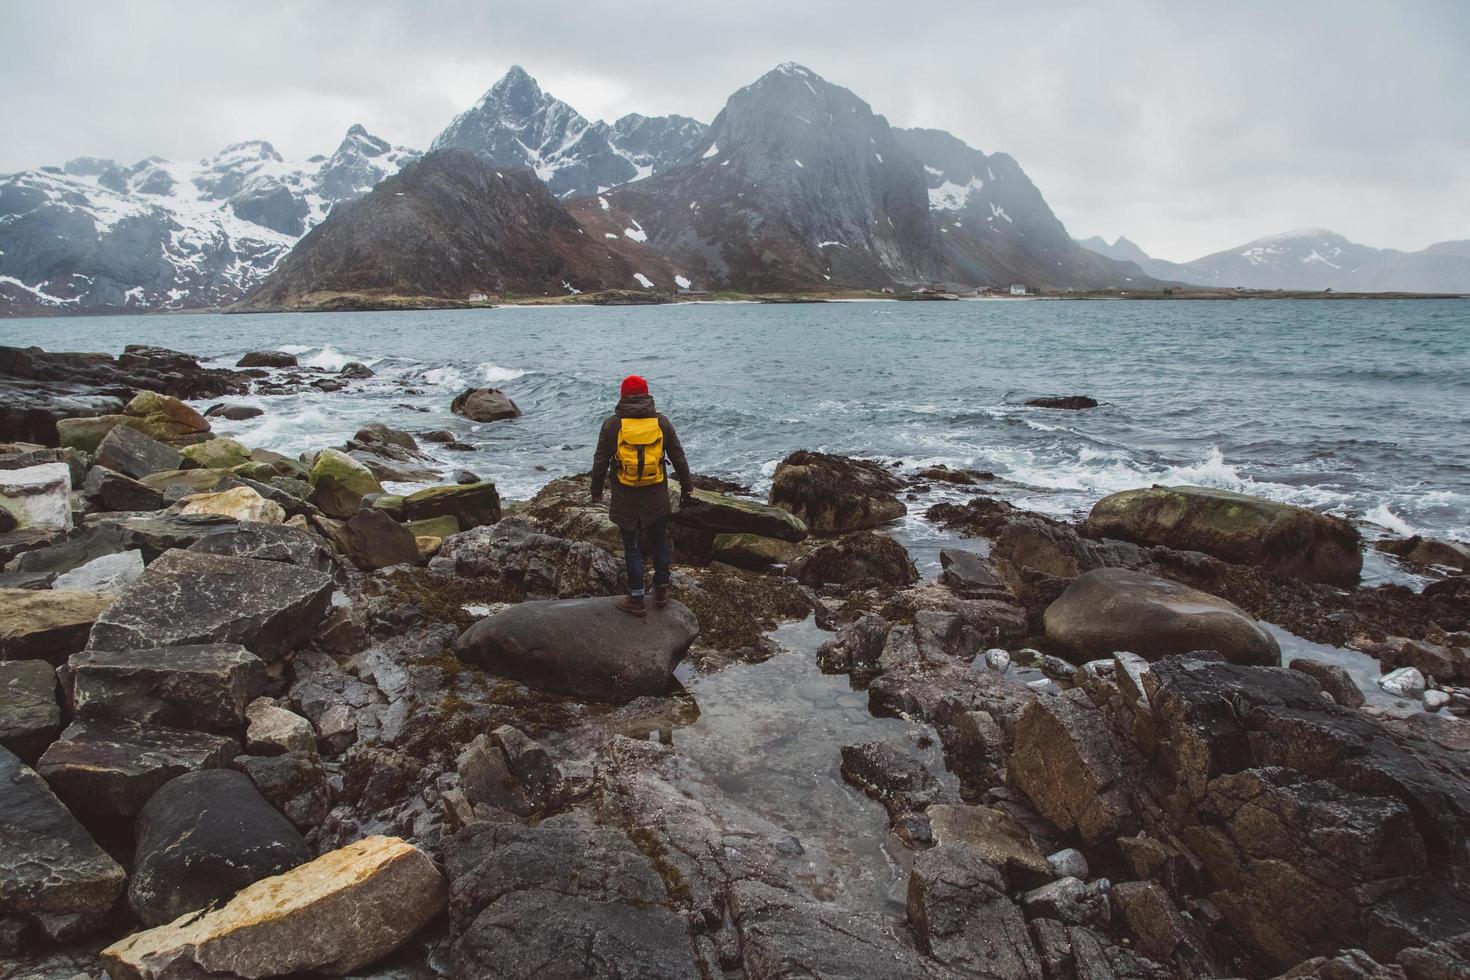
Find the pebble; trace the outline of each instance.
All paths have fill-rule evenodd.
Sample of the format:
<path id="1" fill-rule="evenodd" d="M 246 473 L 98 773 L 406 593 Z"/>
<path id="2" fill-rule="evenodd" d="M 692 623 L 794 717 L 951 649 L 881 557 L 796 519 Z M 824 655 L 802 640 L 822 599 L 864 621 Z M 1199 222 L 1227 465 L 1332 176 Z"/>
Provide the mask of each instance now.
<path id="1" fill-rule="evenodd" d="M 1005 649 L 993 648 L 985 651 L 984 657 L 986 665 L 989 669 L 1002 673 L 1008 670 L 1012 661 L 1010 655 Z"/>
<path id="2" fill-rule="evenodd" d="M 1415 667 L 1402 667 L 1385 674 L 1377 680 L 1378 685 L 1387 692 L 1396 696 L 1409 698 L 1418 697 L 1426 688 L 1425 676 Z"/>
<path id="3" fill-rule="evenodd" d="M 1068 848 L 1056 852 L 1048 856 L 1047 861 L 1053 873 L 1059 878 L 1070 877 L 1085 881 L 1089 874 L 1089 865 L 1084 855 L 1078 850 L 1074 848 Z"/>

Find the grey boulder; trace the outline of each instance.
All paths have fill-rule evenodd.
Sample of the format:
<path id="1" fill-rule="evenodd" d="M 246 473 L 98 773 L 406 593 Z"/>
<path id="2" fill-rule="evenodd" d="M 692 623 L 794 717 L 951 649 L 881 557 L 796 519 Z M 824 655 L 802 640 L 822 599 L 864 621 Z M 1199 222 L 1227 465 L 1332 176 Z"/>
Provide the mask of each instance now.
<path id="1" fill-rule="evenodd" d="M 487 670 L 553 692 L 600 701 L 625 702 L 641 695 L 666 694 L 672 683 L 674 670 L 699 632 L 698 620 L 686 606 L 674 601 L 664 610 L 650 609 L 646 618 L 635 618 L 619 610 L 613 597 L 536 601 L 520 603 L 469 627 L 455 643 L 455 655 Z"/>
<path id="2" fill-rule="evenodd" d="M 88 473 L 82 485 L 82 493 L 93 509 L 104 511 L 156 511 L 164 506 L 163 493 L 132 478 L 97 464 Z"/>
<path id="3" fill-rule="evenodd" d="M 61 730 L 61 712 L 57 697 L 57 684 L 54 670 L 47 662 L 36 660 L 0 662 L 0 745 L 28 762 L 34 762 Z"/>
<path id="4" fill-rule="evenodd" d="M 113 427 L 99 444 L 95 459 L 96 464 L 135 480 L 160 472 L 183 469 L 183 456 L 172 448 L 152 438 L 130 425 L 120 424 Z"/>
<path id="5" fill-rule="evenodd" d="M 313 854 L 296 828 L 264 799 L 247 775 L 227 768 L 185 774 L 168 782 L 152 796 L 137 817 L 137 849 L 128 891 L 129 904 L 141 922 L 150 926 L 164 924 L 184 914 L 227 899 L 246 886 L 309 861 Z"/>
<path id="6" fill-rule="evenodd" d="M 238 644 L 224 643 L 165 647 L 128 651 L 90 650 L 75 654 L 64 669 L 71 704 L 77 717 L 85 719 L 122 720 L 207 731 L 236 729 L 245 721 L 247 705 L 262 691 L 266 681 L 265 663 Z"/>
<path id="7" fill-rule="evenodd" d="M 325 614 L 333 588 L 332 578 L 324 573 L 283 563 L 172 550 L 159 557 L 99 618 L 92 628 L 90 646 L 94 649 L 124 650 L 211 643 L 240 643 L 262 657 L 274 660 L 307 641 Z"/>
<path id="8" fill-rule="evenodd" d="M 235 526 L 199 539 L 188 545 L 187 550 L 195 553 L 280 562 L 331 574 L 336 567 L 330 551 L 312 534 L 291 526 L 266 524 L 258 522 L 241 522 Z"/>
<path id="9" fill-rule="evenodd" d="M 239 755 L 229 764 L 232 769 L 245 773 L 268 802 L 278 810 L 298 828 L 304 831 L 320 825 L 327 816 L 332 802 L 332 793 L 325 768 L 316 752 L 294 751 L 281 755 L 269 756 Z"/>
<path id="10" fill-rule="evenodd" d="M 1200 650 L 1214 650 L 1230 663 L 1276 667 L 1280 662 L 1280 648 L 1275 638 L 1245 612 L 1225 600 L 1169 580 L 1126 569 L 1102 567 L 1079 576 L 1045 612 L 1044 622 L 1047 639 L 1086 659 L 1106 657 L 1117 651 L 1130 651 L 1152 661 L 1168 656 Z"/>

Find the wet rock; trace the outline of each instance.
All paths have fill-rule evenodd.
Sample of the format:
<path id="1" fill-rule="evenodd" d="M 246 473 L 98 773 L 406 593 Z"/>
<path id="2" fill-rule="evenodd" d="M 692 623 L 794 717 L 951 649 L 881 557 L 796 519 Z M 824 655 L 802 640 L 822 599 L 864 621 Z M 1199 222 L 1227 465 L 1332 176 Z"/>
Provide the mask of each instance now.
<path id="1" fill-rule="evenodd" d="M 295 527 L 247 522 L 224 527 L 188 545 L 187 550 L 195 553 L 284 563 L 330 574 L 335 572 L 336 564 L 330 553 L 315 536 Z"/>
<path id="2" fill-rule="evenodd" d="M 864 613 L 858 620 L 838 630 L 836 636 L 817 649 L 818 662 L 825 672 L 838 673 L 851 673 L 858 676 L 878 674 L 878 664 L 893 625 L 875 613 Z"/>
<path id="3" fill-rule="evenodd" d="M 492 388 L 481 388 L 477 389 L 466 389 L 451 402 L 451 412 L 478 422 L 487 422 L 517 417 L 522 414 L 514 402 L 500 390 Z"/>
<path id="4" fill-rule="evenodd" d="M 161 785 L 187 772 L 224 766 L 238 751 L 238 743 L 227 737 L 156 727 L 149 727 L 126 721 L 76 721 L 41 756 L 36 769 L 75 812 L 100 818 L 133 817 Z"/>
<path id="5" fill-rule="evenodd" d="M 1099 404 L 1096 399 L 1086 395 L 1067 395 L 1063 396 L 1047 396 L 1030 399 L 1025 402 L 1025 406 L 1061 410 L 1068 410 L 1075 411 L 1096 408 Z"/>
<path id="6" fill-rule="evenodd" d="M 1411 667 L 1403 667 L 1389 672 L 1376 680 L 1378 684 L 1385 692 L 1399 697 L 1414 698 L 1421 696 L 1427 687 L 1425 677 L 1418 669 Z"/>
<path id="7" fill-rule="evenodd" d="M 245 368 L 287 368 L 299 366 L 296 355 L 280 351 L 270 350 L 248 352 L 237 361 L 236 367 Z"/>
<path id="8" fill-rule="evenodd" d="M 684 918 L 671 909 L 664 882 L 651 861 L 621 831 L 568 822 L 531 827 L 482 823 L 465 828 L 446 844 L 446 864 L 451 884 L 450 915 L 452 944 L 447 956 L 453 977 L 545 978 L 549 980 L 644 978 L 651 980 L 697 980 L 701 975 Z"/>
<path id="9" fill-rule="evenodd" d="M 958 485 L 970 486 L 996 479 L 995 474 L 987 471 L 960 469 L 951 469 L 942 463 L 934 466 L 924 468 L 918 471 L 916 475 L 921 479 Z"/>
<path id="10" fill-rule="evenodd" d="M 121 867 L 98 846 L 38 774 L 0 746 L 0 917 L 8 913 L 51 914 L 106 913 L 121 893 L 127 877 Z"/>
<path id="11" fill-rule="evenodd" d="M 356 380 L 363 380 L 374 377 L 375 373 L 363 363 L 354 361 L 344 364 L 338 373 L 341 378 Z"/>
<path id="12" fill-rule="evenodd" d="M 370 836 L 278 876 L 255 882 L 218 909 L 127 937 L 102 951 L 101 960 L 115 980 L 155 980 L 204 974 L 224 974 L 247 978 L 260 978 L 305 971 L 347 975 L 394 951 L 445 907 L 444 879 L 425 854 L 399 838 Z"/>
<path id="13" fill-rule="evenodd" d="M 1013 749 L 1008 768 L 1012 780 L 1043 816 L 1064 831 L 1074 830 L 1089 844 L 1136 832 L 1138 816 L 1126 790 L 1127 751 L 1110 729 L 1105 719 L 1080 690 L 1072 690 L 1058 697 L 1041 698 L 1028 705 L 1018 718 L 1013 733 Z"/>
<path id="14" fill-rule="evenodd" d="M 63 670 L 70 704 L 77 718 L 124 721 L 208 731 L 237 729 L 245 720 L 246 706 L 263 690 L 266 680 L 264 663 L 239 644 L 223 643 L 123 651 L 89 650 L 74 655 Z"/>
<path id="15" fill-rule="evenodd" d="M 1052 874 L 1051 867 L 1025 829 L 1009 814 L 991 807 L 981 806 L 939 804 L 928 809 L 935 844 L 969 851 L 1003 874 L 1011 888 L 1029 887 L 1048 880 Z"/>
<path id="16" fill-rule="evenodd" d="M 191 912 L 231 898 L 239 890 L 263 878 L 279 874 L 310 860 L 312 853 L 296 828 L 266 801 L 246 775 L 226 768 L 184 774 L 166 783 L 149 800 L 137 817 L 137 848 L 128 890 L 129 906 L 145 926 L 158 926 Z"/>
<path id="17" fill-rule="evenodd" d="M 183 469 L 183 456 L 176 450 L 130 426 L 119 425 L 112 428 L 102 439 L 97 448 L 95 464 L 136 480 L 160 472 Z"/>
<path id="18" fill-rule="evenodd" d="M 1097 884 L 1089 884 L 1073 877 L 1064 877 L 1031 890 L 1022 896 L 1021 901 L 1029 917 L 1049 919 L 1073 926 L 1106 925 L 1109 919 L 1109 902 L 1107 890 Z"/>
<path id="19" fill-rule="evenodd" d="M 251 463 L 250 451 L 237 441 L 224 437 L 217 437 L 184 447 L 179 452 L 189 462 L 184 465 L 207 469 L 231 469 Z"/>
<path id="20" fill-rule="evenodd" d="M 915 662 L 903 665 L 878 677 L 869 687 L 869 705 L 874 714 L 919 717 L 943 729 L 952 728 L 969 712 L 986 711 L 1007 730 L 1037 697 L 1036 693 L 1024 685 L 990 671 L 977 671 L 956 663 Z"/>
<path id="21" fill-rule="evenodd" d="M 96 558 L 85 564 L 57 576 L 51 587 L 59 591 L 118 593 L 142 575 L 144 564 L 141 552 L 136 549 Z"/>
<path id="22" fill-rule="evenodd" d="M 1352 644 L 1378 658 L 1383 669 L 1390 670 L 1401 667 L 1412 667 L 1440 682 L 1470 681 L 1470 632 L 1446 633 L 1431 626 L 1423 639 L 1416 640 L 1405 637 L 1391 636 L 1380 642 L 1357 642 Z"/>
<path id="23" fill-rule="evenodd" d="M 1070 877 L 1085 881 L 1089 876 L 1089 867 L 1086 857 L 1078 850 L 1074 848 L 1066 848 L 1047 856 L 1047 862 L 1052 874 L 1059 878 Z"/>
<path id="24" fill-rule="evenodd" d="M 1010 597 L 1009 589 L 984 557 L 973 552 L 951 549 L 941 549 L 940 556 L 942 571 L 940 580 L 958 596 L 974 599 L 1005 599 Z"/>
<path id="25" fill-rule="evenodd" d="M 536 532 L 518 518 L 508 518 L 492 526 L 480 527 L 447 538 L 430 565 L 432 571 L 462 576 L 479 577 L 492 576 L 521 587 L 530 595 L 565 598 L 590 595 L 605 595 L 623 591 L 625 584 L 622 563 L 600 548 L 586 542 L 568 540 Z"/>
<path id="26" fill-rule="evenodd" d="M 313 488 L 311 501 L 329 516 L 341 519 L 351 518 L 361 509 L 363 498 L 369 494 L 381 494 L 385 492 L 378 480 L 364 464 L 337 450 L 325 449 L 318 454 L 311 468 L 309 481 Z"/>
<path id="27" fill-rule="evenodd" d="M 164 505 L 163 494 L 158 490 L 115 472 L 101 465 L 97 465 L 90 470 L 82 486 L 83 495 L 94 509 L 105 511 L 153 511 L 161 509 Z"/>
<path id="28" fill-rule="evenodd" d="M 173 445 L 183 445 L 198 441 L 202 436 L 210 431 L 210 424 L 203 416 L 176 397 L 152 391 L 141 391 L 123 408 L 124 423 L 159 441 Z"/>
<path id="29" fill-rule="evenodd" d="M 278 504 L 264 498 L 255 490 L 242 486 L 218 492 L 191 495 L 183 498 L 174 505 L 174 511 L 184 516 L 195 515 L 217 515 L 231 518 L 238 521 L 268 524 L 282 524 L 286 517 L 285 509 Z"/>
<path id="30" fill-rule="evenodd" d="M 515 776 L 528 787 L 535 796 L 544 798 L 553 788 L 559 777 L 556 767 L 546 750 L 542 745 L 511 725 L 502 725 L 491 732 L 491 739 L 500 749 Z"/>
<path id="31" fill-rule="evenodd" d="M 900 813 L 925 809 L 940 795 L 940 785 L 924 764 L 900 748 L 881 742 L 874 741 L 842 747 L 840 771 L 843 778 L 883 804 L 894 821 Z"/>
<path id="32" fill-rule="evenodd" d="M 1079 576 L 1043 615 L 1047 639 L 1080 656 L 1094 658 L 1120 650 L 1131 651 L 1150 660 L 1195 650 L 1215 650 L 1230 662 L 1257 665 L 1278 665 L 1281 653 L 1274 637 L 1236 606 L 1217 597 L 1168 580 L 1125 569 L 1097 569 Z"/>
<path id="33" fill-rule="evenodd" d="M 33 763 L 61 731 L 61 712 L 57 697 L 57 684 L 54 671 L 47 662 L 36 660 L 0 661 L 0 745 L 28 763 Z"/>
<path id="34" fill-rule="evenodd" d="M 1440 566 L 1470 573 L 1470 546 L 1460 542 L 1431 539 L 1416 535 L 1408 538 L 1378 540 L 1372 545 L 1377 550 L 1394 556 L 1411 565 Z"/>
<path id="35" fill-rule="evenodd" d="M 1095 505 L 1088 519 L 1089 530 L 1098 536 L 1118 538 L 1145 545 L 1160 545 L 1179 550 L 1203 552 L 1237 564 L 1256 565 L 1309 581 L 1349 585 L 1356 584 L 1362 563 L 1362 539 L 1356 529 L 1343 519 L 1286 504 L 1213 488 L 1182 486 L 1125 491 L 1105 497 Z"/>
<path id="36" fill-rule="evenodd" d="M 1130 556 L 1119 546 L 1084 539 L 1070 527 L 1040 516 L 1029 515 L 1006 519 L 999 525 L 991 551 L 991 561 L 1004 562 L 1021 569 L 1032 569 L 1048 576 L 1068 579 L 1097 568 L 1121 566 L 1129 562 Z"/>
<path id="37" fill-rule="evenodd" d="M 109 549 L 98 553 L 135 549 L 141 550 L 146 563 L 152 563 L 168 550 L 191 548 L 203 539 L 222 534 L 235 534 L 239 528 L 238 522 L 221 515 L 181 515 L 164 512 L 158 514 L 132 515 L 125 517 L 106 517 L 84 532 L 83 542 L 91 553 L 103 548 Z"/>
<path id="38" fill-rule="evenodd" d="M 12 522 L 12 529 L 47 529 L 68 530 L 73 526 L 70 500 L 71 476 L 69 467 L 62 463 L 46 463 L 40 465 L 11 470 L 0 469 L 0 509 L 8 513 Z"/>
<path id="39" fill-rule="evenodd" d="M 801 520 L 813 534 L 836 534 L 872 528 L 905 515 L 906 507 L 896 496 L 903 488 L 902 481 L 877 462 L 799 450 L 785 458 L 775 470 L 769 498 L 771 504 L 789 511 Z"/>
<path id="40" fill-rule="evenodd" d="M 203 413 L 206 418 L 221 418 L 232 421 L 241 421 L 258 417 L 264 414 L 263 409 L 253 406 L 221 403 L 211 406 Z"/>
<path id="41" fill-rule="evenodd" d="M 326 612 L 333 586 L 331 578 L 323 573 L 282 563 L 171 550 L 156 560 L 98 619 L 91 632 L 91 645 L 94 649 L 131 650 L 204 643 L 239 643 L 265 659 L 275 659 L 307 641 Z"/>
<path id="42" fill-rule="evenodd" d="M 1003 877 L 979 853 L 963 845 L 942 843 L 915 856 L 908 886 L 907 914 L 920 950 L 964 975 L 989 977 L 1001 980 L 1031 980 L 1042 976 L 1042 967 L 1028 935 L 1026 922 L 1019 908 L 1009 898 Z"/>
<path id="43" fill-rule="evenodd" d="M 651 610 L 647 618 L 634 618 L 618 610 L 612 597 L 524 602 L 471 626 L 455 643 L 456 656 L 485 669 L 556 693 L 622 703 L 638 696 L 664 694 L 672 682 L 673 671 L 699 632 L 698 622 L 688 608 L 675 600 L 665 610 Z"/>
<path id="44" fill-rule="evenodd" d="M 482 734 L 475 737 L 456 757 L 456 770 L 459 776 L 460 790 L 471 805 L 482 805 L 527 817 L 537 809 L 537 802 L 514 773 L 501 747 L 486 735 Z"/>
<path id="45" fill-rule="evenodd" d="M 0 591 L 0 660 L 40 659 L 57 666 L 85 646 L 95 621 L 118 598 L 110 593 L 71 591 L 60 592 L 7 589 Z"/>
<path id="46" fill-rule="evenodd" d="M 245 773 L 268 802 L 278 810 L 300 830 L 304 831 L 320 826 L 331 808 L 332 796 L 326 769 L 314 751 L 293 751 L 282 755 L 268 756 L 237 756 L 230 764 L 232 769 Z"/>
<path id="47" fill-rule="evenodd" d="M 401 564 L 417 564 L 420 556 L 414 532 L 396 521 L 385 511 L 369 507 L 365 507 L 342 525 L 339 534 L 333 535 L 333 539 L 345 556 L 358 568 L 369 571 Z"/>
<path id="48" fill-rule="evenodd" d="M 1365 695 L 1345 669 L 1338 665 L 1297 658 L 1291 661 L 1289 665 L 1290 669 L 1302 672 L 1314 678 L 1321 686 L 1338 704 L 1351 708 L 1361 707 L 1365 702 Z"/>
<path id="49" fill-rule="evenodd" d="M 788 542 L 799 542 L 807 537 L 808 531 L 802 520 L 786 509 L 711 491 L 697 488 L 692 491 L 693 503 L 676 509 L 671 517 L 673 524 L 725 534 L 756 535 Z M 677 481 L 669 481 L 669 491 L 673 498 L 681 493 Z"/>
<path id="50" fill-rule="evenodd" d="M 720 533 L 715 536 L 711 554 L 712 560 L 741 568 L 757 571 L 789 564 L 805 553 L 805 548 L 781 539 L 753 534 Z"/>
<path id="51" fill-rule="evenodd" d="M 500 499 L 494 483 L 489 482 L 466 485 L 430 487 L 416 492 L 405 498 L 404 510 L 407 520 L 420 520 L 443 516 L 455 516 L 461 529 L 470 529 L 485 525 L 493 525 L 501 519 Z"/>
<path id="52" fill-rule="evenodd" d="M 789 569 L 791 575 L 800 583 L 814 587 L 829 584 L 855 585 L 880 583 L 894 585 L 908 585 L 918 580 L 918 574 L 904 547 L 886 534 L 870 531 L 858 531 L 818 546 L 792 564 Z"/>
<path id="53" fill-rule="evenodd" d="M 369 424 L 358 430 L 354 437 L 356 441 L 364 443 L 376 443 L 394 445 L 412 452 L 417 452 L 419 448 L 417 442 L 411 434 L 404 431 L 391 428 L 381 423 L 375 423 Z"/>
<path id="54" fill-rule="evenodd" d="M 256 698 L 245 707 L 245 717 L 248 724 L 245 737 L 246 752 L 258 755 L 278 755 L 297 751 L 316 752 L 316 741 L 310 722 L 299 715 L 277 706 L 268 698 Z"/>

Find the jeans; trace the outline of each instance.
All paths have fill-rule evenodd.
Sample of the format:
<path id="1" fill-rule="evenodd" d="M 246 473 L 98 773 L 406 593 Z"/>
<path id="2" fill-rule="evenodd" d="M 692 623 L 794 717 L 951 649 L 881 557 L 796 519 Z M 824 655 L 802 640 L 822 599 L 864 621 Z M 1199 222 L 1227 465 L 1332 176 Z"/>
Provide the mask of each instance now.
<path id="1" fill-rule="evenodd" d="M 645 594 L 643 550 L 640 546 L 640 530 L 645 537 L 654 565 L 654 585 L 667 585 L 670 581 L 671 552 L 668 535 L 667 516 L 638 526 L 621 528 L 630 596 L 641 597 Z"/>

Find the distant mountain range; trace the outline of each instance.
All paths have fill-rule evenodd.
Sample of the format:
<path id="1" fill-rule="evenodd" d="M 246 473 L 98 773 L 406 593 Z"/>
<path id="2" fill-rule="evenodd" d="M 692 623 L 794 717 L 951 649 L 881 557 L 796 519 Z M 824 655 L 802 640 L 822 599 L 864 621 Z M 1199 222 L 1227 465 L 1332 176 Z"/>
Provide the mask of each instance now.
<path id="1" fill-rule="evenodd" d="M 149 158 L 129 166 L 91 157 L 0 177 L 0 315 L 214 308 L 250 297 L 251 306 L 300 306 L 326 294 L 364 290 L 462 300 L 473 292 L 588 292 L 601 289 L 783 291 L 934 284 L 950 287 L 1157 288 L 1166 282 L 1275 288 L 1465 290 L 1470 245 L 1452 242 L 1411 254 L 1366 249 L 1327 233 L 1272 238 L 1182 265 L 1151 258 L 1126 240 L 1074 242 L 1016 161 L 1003 153 L 985 154 L 940 130 L 896 129 L 857 95 L 788 62 L 734 93 L 710 126 L 688 117 L 627 115 L 611 123 L 588 120 L 515 66 L 435 138 L 427 158 L 352 126 L 333 154 L 291 163 L 264 141 L 239 142 L 196 164 Z M 547 192 L 533 191 L 521 173 L 537 177 Z M 499 192 L 519 187 L 515 204 Z"/>
<path id="2" fill-rule="evenodd" d="M 1182 264 L 1152 257 L 1124 236 L 1110 244 L 1100 236 L 1078 241 L 1085 248 L 1115 260 L 1133 262 L 1151 277 L 1194 285 L 1276 290 L 1448 293 L 1470 293 L 1470 241 L 1443 242 L 1415 252 L 1373 248 L 1349 241 L 1341 235 L 1325 229 L 1305 229 L 1265 237 Z"/>

